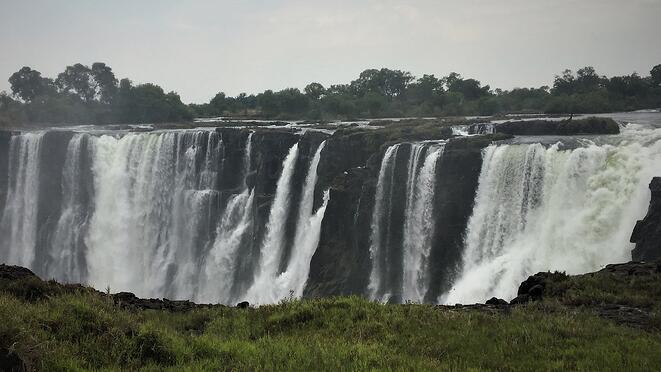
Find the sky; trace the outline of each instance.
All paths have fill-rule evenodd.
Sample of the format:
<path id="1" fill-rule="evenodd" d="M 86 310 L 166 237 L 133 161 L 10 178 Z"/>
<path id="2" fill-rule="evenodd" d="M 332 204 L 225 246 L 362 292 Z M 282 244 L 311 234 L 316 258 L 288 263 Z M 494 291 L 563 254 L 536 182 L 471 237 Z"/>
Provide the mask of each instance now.
<path id="1" fill-rule="evenodd" d="M 415 75 L 432 74 L 440 77 L 454 71 L 500 89 L 551 85 L 554 76 L 566 68 L 575 70 L 586 65 L 594 66 L 598 73 L 610 76 L 636 72 L 647 76 L 652 66 L 661 63 L 661 0 L 335 0 L 331 1 L 299 0 L 187 0 L 0 0 L 0 90 L 10 90 L 7 78 L 24 65 L 39 70 L 45 76 L 54 77 L 68 65 L 100 61 L 109 64 L 119 78 L 127 77 L 136 83 L 152 82 L 180 94 L 184 102 L 206 102 L 220 91 L 232 95 L 293 87 L 302 88 L 313 80 L 326 86 L 352 81 L 364 69 L 384 67 L 409 71 Z"/>

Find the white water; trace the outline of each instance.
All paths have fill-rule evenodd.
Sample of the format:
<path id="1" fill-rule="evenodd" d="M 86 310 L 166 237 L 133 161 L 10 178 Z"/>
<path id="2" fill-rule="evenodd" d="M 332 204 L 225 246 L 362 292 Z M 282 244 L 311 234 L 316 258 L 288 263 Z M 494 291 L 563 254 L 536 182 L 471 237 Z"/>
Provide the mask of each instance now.
<path id="1" fill-rule="evenodd" d="M 303 187 L 303 192 L 299 207 L 295 236 L 289 260 L 285 270 L 278 274 L 284 247 L 284 223 L 286 219 L 286 212 L 275 203 L 279 201 L 278 196 L 289 195 L 290 180 L 286 179 L 291 177 L 296 159 L 291 150 L 283 166 L 283 173 L 280 178 L 270 216 L 266 240 L 262 247 L 262 257 L 260 261 L 260 268 L 253 284 L 245 296 L 250 302 L 260 304 L 273 303 L 291 296 L 297 298 L 302 296 L 309 272 L 310 263 L 319 241 L 321 225 L 329 199 L 329 191 L 325 191 L 322 205 L 313 213 L 314 192 L 316 187 L 317 175 L 317 170 L 325 142 L 321 142 L 310 164 Z M 273 229 L 277 234 L 271 234 L 271 224 L 280 224 Z M 298 153 L 297 144 L 291 149 Z M 292 170 L 287 171 L 290 166 Z"/>
<path id="2" fill-rule="evenodd" d="M 37 225 L 39 198 L 41 145 L 45 132 L 28 133 L 12 137 L 10 145 L 9 174 L 7 199 L 0 223 L 0 251 L 3 259 L 7 263 L 29 267 L 33 264 L 37 240 Z"/>
<path id="3" fill-rule="evenodd" d="M 398 211 L 393 210 L 393 198 L 397 197 L 395 189 L 395 171 L 397 156 L 401 144 L 392 146 L 386 150 L 379 173 L 373 214 L 370 253 L 372 264 L 368 292 L 371 299 L 384 302 L 389 301 L 394 295 L 399 294 L 399 301 L 423 302 L 429 286 L 429 258 L 435 226 L 433 211 L 433 201 L 437 176 L 436 171 L 437 163 L 443 153 L 445 143 L 434 143 L 425 142 L 411 144 L 407 164 L 406 186 L 404 190 L 405 204 L 403 213 L 402 242 L 393 242 L 390 231 L 392 227 L 392 215 Z M 389 278 L 392 270 L 391 263 L 401 259 L 401 283 L 393 283 Z M 401 257 L 392 257 L 399 243 L 401 246 Z"/>
<path id="4" fill-rule="evenodd" d="M 65 282 L 82 283 L 86 281 L 86 271 L 80 262 L 85 255 L 84 236 L 86 232 L 88 212 L 87 207 L 83 203 L 84 193 L 83 184 L 84 178 L 82 174 L 83 144 L 89 137 L 84 134 L 77 134 L 69 141 L 63 171 L 62 188 L 63 200 L 59 219 L 53 235 L 50 250 L 52 263 L 47 268 L 47 278 L 57 278 Z"/>
<path id="5" fill-rule="evenodd" d="M 407 188 L 410 189 L 405 212 L 404 238 L 403 245 L 404 254 L 403 261 L 403 284 L 402 297 L 403 301 L 423 302 L 429 286 L 429 279 L 427 274 L 429 270 L 429 264 L 428 259 L 430 254 L 435 225 L 433 211 L 433 203 L 436 181 L 436 165 L 444 150 L 444 144 L 429 148 L 422 167 L 417 171 L 413 168 L 413 176 L 409 178 L 409 184 Z M 415 162 L 417 165 L 419 154 L 415 155 Z"/>
<path id="6" fill-rule="evenodd" d="M 329 191 L 324 192 L 323 205 L 313 214 L 314 194 L 317 181 L 317 171 L 325 141 L 319 146 L 310 165 L 303 188 L 303 194 L 299 205 L 298 218 L 294 243 L 286 270 L 277 277 L 274 287 L 270 290 L 271 297 L 269 303 L 285 298 L 293 291 L 292 295 L 297 298 L 302 296 L 309 272 L 310 262 L 319 242 L 321 224 L 329 198 Z"/>
<path id="7" fill-rule="evenodd" d="M 290 148 L 288 154 L 283 163 L 282 172 L 277 182 L 276 191 L 271 207 L 268 221 L 266 229 L 266 236 L 262 244 L 260 251 L 260 258 L 254 281 L 247 293 L 246 298 L 253 303 L 261 303 L 269 294 L 269 290 L 273 283 L 277 274 L 285 243 L 285 223 L 290 207 L 291 181 L 294 173 L 296 161 L 298 157 L 298 142 Z"/>
<path id="8" fill-rule="evenodd" d="M 243 178 L 244 190 L 239 194 L 230 197 L 216 232 L 215 240 L 204 263 L 203 272 L 205 276 L 200 282 L 200 290 L 196 297 L 197 301 L 209 302 L 230 303 L 235 301 L 232 292 L 236 277 L 239 250 L 248 232 L 252 232 L 254 191 L 249 189 L 246 182 L 247 176 L 250 172 L 253 133 L 249 133 L 244 151 Z"/>
<path id="9" fill-rule="evenodd" d="M 87 264 L 89 271 L 89 283 L 98 288 L 109 286 L 113 290 L 131 290 L 142 296 L 155 296 L 167 293 L 171 296 L 189 298 L 195 286 L 199 270 L 195 259 L 198 246 L 195 238 L 203 215 L 198 211 L 205 210 L 214 198 L 216 192 L 209 189 L 197 189 L 196 186 L 209 187 L 213 182 L 217 162 L 207 159 L 202 162 L 210 166 L 202 169 L 198 178 L 194 164 L 201 141 L 206 137 L 201 133 L 194 135 L 190 144 L 184 146 L 179 141 L 185 140 L 174 131 L 160 134 L 132 134 L 118 139 L 110 136 L 98 137 L 94 143 L 92 168 L 95 188 L 94 213 L 91 219 L 86 242 L 88 247 Z M 210 151 L 204 156 L 215 156 Z"/>
<path id="10" fill-rule="evenodd" d="M 370 256 L 372 263 L 368 287 L 368 295 L 371 300 L 379 300 L 384 302 L 388 300 L 390 296 L 389 294 L 382 295 L 383 280 L 382 275 L 384 268 L 387 264 L 387 248 L 389 245 L 388 237 L 383 241 L 383 232 L 390 231 L 390 204 L 392 195 L 390 189 L 394 182 L 394 176 L 395 160 L 399 149 L 399 145 L 389 146 L 384 155 L 380 167 L 376 190 L 374 210 L 372 215 L 371 230 Z M 386 226 L 382 226 L 385 221 Z M 384 245 L 386 249 L 382 248 Z"/>
<path id="11" fill-rule="evenodd" d="M 547 148 L 539 144 L 490 146 L 486 149 L 473 212 L 467 228 L 462 272 L 450 292 L 440 297 L 439 301 L 447 304 L 481 302 L 492 296 L 509 299 L 515 296 L 518 284 L 528 276 L 539 271 L 558 270 L 573 274 L 594 271 L 609 263 L 629 261 L 632 247 L 629 238 L 635 222 L 645 214 L 649 201 L 648 184 L 652 177 L 661 174 L 661 132 L 657 130 L 643 130 L 632 128 L 619 137 L 604 137 L 611 141 L 617 141 L 616 145 L 597 145 L 583 140 L 587 146 L 565 151 L 560 150 L 558 144 Z"/>

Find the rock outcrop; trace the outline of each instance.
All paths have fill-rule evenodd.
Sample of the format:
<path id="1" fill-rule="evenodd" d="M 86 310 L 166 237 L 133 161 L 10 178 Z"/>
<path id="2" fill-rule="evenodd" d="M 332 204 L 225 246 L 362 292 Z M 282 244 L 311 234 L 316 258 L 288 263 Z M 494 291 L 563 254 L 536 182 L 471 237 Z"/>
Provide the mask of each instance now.
<path id="1" fill-rule="evenodd" d="M 647 214 L 643 220 L 637 221 L 631 236 L 630 241 L 636 244 L 632 252 L 632 259 L 640 261 L 650 261 L 656 259 L 661 258 L 661 177 L 654 177 L 649 186 L 651 193 L 651 199 L 649 208 Z"/>
<path id="2" fill-rule="evenodd" d="M 567 135 L 616 134 L 620 133 L 619 124 L 612 119 L 608 118 L 589 117 L 582 119 L 556 120 L 516 120 L 493 124 L 472 124 L 469 129 L 470 133 L 479 133 L 490 132 L 524 136 L 527 135 L 557 135 L 562 136 Z"/>

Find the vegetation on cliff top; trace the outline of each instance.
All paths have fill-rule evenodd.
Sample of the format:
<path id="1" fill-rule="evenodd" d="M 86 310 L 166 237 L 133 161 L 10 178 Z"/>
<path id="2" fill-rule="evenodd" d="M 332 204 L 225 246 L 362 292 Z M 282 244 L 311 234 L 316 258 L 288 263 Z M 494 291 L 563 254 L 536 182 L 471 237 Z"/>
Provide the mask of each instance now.
<path id="1" fill-rule="evenodd" d="M 661 365 L 661 324 L 659 320 L 661 277 L 659 270 L 634 271 L 625 268 L 581 276 L 548 275 L 544 300 L 525 305 L 509 306 L 437 307 L 429 305 L 385 305 L 369 302 L 356 297 L 286 301 L 277 305 L 243 309 L 218 306 L 209 308 L 199 307 L 186 311 L 141 310 L 123 305 L 117 299 L 86 288 L 42 282 L 34 277 L 0 280 L 0 363 L 43 370 L 129 369 L 158 370 L 333 370 L 362 369 L 453 370 L 652 370 Z M 638 306 L 652 316 L 646 322 L 629 324 L 607 316 L 598 310 L 623 303 Z"/>
<path id="2" fill-rule="evenodd" d="M 492 88 L 475 79 L 465 78 L 454 72 L 440 78 L 428 74 L 416 79 L 410 72 L 383 68 L 366 70 L 350 83 L 325 87 L 318 83 L 308 84 L 302 91 L 297 88 L 289 88 L 278 91 L 267 90 L 256 95 L 243 93 L 231 98 L 221 91 L 207 103 L 184 105 L 176 92 L 166 93 L 160 86 L 151 83 L 135 85 L 128 79 L 118 80 L 108 65 L 98 62 L 89 67 L 80 63 L 69 66 L 54 79 L 43 77 L 39 71 L 24 66 L 10 77 L 11 95 L 5 92 L 0 93 L 0 126 L 27 123 L 158 123 L 190 120 L 193 116 L 202 117 L 229 116 L 277 119 L 319 119 L 481 115 L 492 115 L 502 113 L 597 113 L 661 107 L 661 64 L 653 67 L 648 76 L 632 75 L 608 77 L 601 76 L 591 67 L 581 68 L 575 73 L 568 69 L 555 77 L 552 87 L 518 88 L 507 91 Z"/>

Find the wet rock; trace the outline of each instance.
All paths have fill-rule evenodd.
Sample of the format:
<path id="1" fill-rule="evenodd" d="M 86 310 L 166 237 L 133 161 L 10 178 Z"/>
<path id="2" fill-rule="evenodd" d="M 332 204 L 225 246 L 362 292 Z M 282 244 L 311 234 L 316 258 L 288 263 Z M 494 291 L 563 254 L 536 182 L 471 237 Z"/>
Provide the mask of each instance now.
<path id="1" fill-rule="evenodd" d="M 635 247 L 632 252 L 632 259 L 636 261 L 650 261 L 661 258 L 661 177 L 654 177 L 649 186 L 651 193 L 651 199 L 647 214 L 642 220 L 637 221 L 632 233 L 630 240 L 632 243 L 636 243 Z"/>

